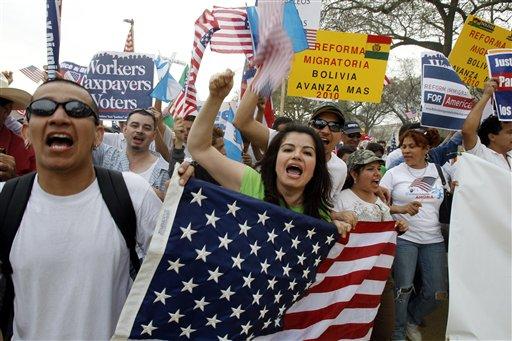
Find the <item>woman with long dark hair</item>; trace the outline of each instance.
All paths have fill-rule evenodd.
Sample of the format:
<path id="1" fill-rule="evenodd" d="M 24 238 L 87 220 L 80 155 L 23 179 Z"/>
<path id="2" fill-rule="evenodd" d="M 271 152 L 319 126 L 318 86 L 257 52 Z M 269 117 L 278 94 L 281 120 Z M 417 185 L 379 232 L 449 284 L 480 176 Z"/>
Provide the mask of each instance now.
<path id="1" fill-rule="evenodd" d="M 229 159 L 216 150 L 211 144 L 210 138 L 214 120 L 220 106 L 232 87 L 233 83 L 233 72 L 228 70 L 212 77 L 209 87 L 210 93 L 191 129 L 188 141 L 188 147 L 193 159 L 206 169 L 223 187 L 269 202 L 283 206 L 304 214 L 330 221 L 330 206 L 329 195 L 331 184 L 326 165 L 322 142 L 316 133 L 308 127 L 292 125 L 288 126 L 274 138 L 267 151 L 260 162 L 261 168 L 261 174 L 239 162 Z"/>

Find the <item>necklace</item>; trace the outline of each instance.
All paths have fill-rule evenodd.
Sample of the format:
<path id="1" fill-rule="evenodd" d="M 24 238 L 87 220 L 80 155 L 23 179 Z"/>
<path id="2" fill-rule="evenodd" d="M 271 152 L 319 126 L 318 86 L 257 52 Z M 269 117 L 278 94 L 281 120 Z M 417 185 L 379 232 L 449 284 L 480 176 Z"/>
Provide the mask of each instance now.
<path id="1" fill-rule="evenodd" d="M 425 174 L 428 169 L 428 163 L 423 170 L 423 172 L 419 175 L 413 173 L 415 172 L 411 171 L 413 168 L 406 165 L 406 168 L 409 174 L 414 178 L 422 178 Z"/>

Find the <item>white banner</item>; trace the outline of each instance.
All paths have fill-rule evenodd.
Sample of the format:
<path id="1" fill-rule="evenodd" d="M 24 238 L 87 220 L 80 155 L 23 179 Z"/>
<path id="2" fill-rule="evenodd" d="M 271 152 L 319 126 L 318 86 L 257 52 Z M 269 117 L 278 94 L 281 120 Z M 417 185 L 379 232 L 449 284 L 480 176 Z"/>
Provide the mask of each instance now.
<path id="1" fill-rule="evenodd" d="M 294 2 L 299 13 L 299 15 L 302 20 L 303 25 L 304 29 L 313 29 L 317 30 L 320 29 L 320 20 L 322 3 L 321 0 L 299 0 Z"/>
<path id="2" fill-rule="evenodd" d="M 464 153 L 458 162 L 456 177 L 459 183 L 455 193 L 452 211 L 450 230 L 449 253 L 450 304 L 446 337 L 451 340 L 466 340 L 470 339 L 487 340 L 512 340 L 512 305 L 511 301 L 512 257 L 511 251 L 512 245 L 511 233 L 512 227 L 512 173 L 468 153 Z"/>

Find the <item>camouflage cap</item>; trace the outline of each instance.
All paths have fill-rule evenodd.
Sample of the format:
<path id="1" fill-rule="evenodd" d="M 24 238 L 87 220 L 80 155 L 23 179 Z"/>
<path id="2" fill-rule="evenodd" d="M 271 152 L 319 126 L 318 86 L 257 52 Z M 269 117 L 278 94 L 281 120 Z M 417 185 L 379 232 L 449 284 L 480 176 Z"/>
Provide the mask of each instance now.
<path id="1" fill-rule="evenodd" d="M 347 161 L 347 165 L 348 171 L 354 170 L 358 165 L 365 165 L 369 164 L 373 162 L 379 162 L 384 165 L 384 161 L 383 159 L 376 156 L 373 151 L 367 150 L 358 150 L 356 151 L 350 155 Z"/>

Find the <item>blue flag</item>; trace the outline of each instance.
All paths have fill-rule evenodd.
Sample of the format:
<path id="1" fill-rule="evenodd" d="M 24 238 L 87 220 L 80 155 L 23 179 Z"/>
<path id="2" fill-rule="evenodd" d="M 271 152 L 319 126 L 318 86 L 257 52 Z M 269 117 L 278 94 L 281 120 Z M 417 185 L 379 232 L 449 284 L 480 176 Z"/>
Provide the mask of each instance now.
<path id="1" fill-rule="evenodd" d="M 178 186 L 177 179 L 173 178 L 147 255 L 135 281 L 118 322 L 114 338 L 175 340 L 185 338 L 198 340 L 243 339 L 276 332 L 282 329 L 282 315 L 305 291 L 315 280 L 317 266 L 325 257 L 337 238 L 336 228 L 331 224 L 202 181 L 191 179 L 185 187 Z"/>
<path id="2" fill-rule="evenodd" d="M 46 25 L 47 47 L 47 65 L 48 79 L 55 79 L 57 73 L 59 69 L 59 61 L 60 39 L 60 1 L 56 0 L 47 0 L 46 3 L 47 12 Z"/>
<path id="3" fill-rule="evenodd" d="M 169 61 L 165 60 L 158 56 L 154 61 L 157 72 L 159 79 L 159 81 L 151 93 L 150 96 L 158 99 L 165 102 L 169 102 L 175 99 L 183 88 L 172 76 L 169 72 L 171 64 Z"/>
<path id="4" fill-rule="evenodd" d="M 215 125 L 222 129 L 224 132 L 224 140 L 226 152 L 226 156 L 231 159 L 237 161 L 241 162 L 242 160 L 243 141 L 242 140 L 241 134 L 238 129 L 235 128 L 233 124 L 234 116 L 234 112 L 230 105 L 230 107 L 227 110 L 221 111 L 218 114 L 215 121 Z"/>
<path id="5" fill-rule="evenodd" d="M 308 49 L 308 44 L 306 34 L 303 27 L 302 22 L 297 9 L 293 2 L 287 2 L 284 4 L 283 25 L 285 30 L 292 42 L 294 54 L 302 51 Z M 257 7 L 251 6 L 247 8 L 247 17 L 253 38 L 254 48 L 256 51 L 259 41 L 259 34 L 258 30 L 259 22 L 259 17 Z"/>

